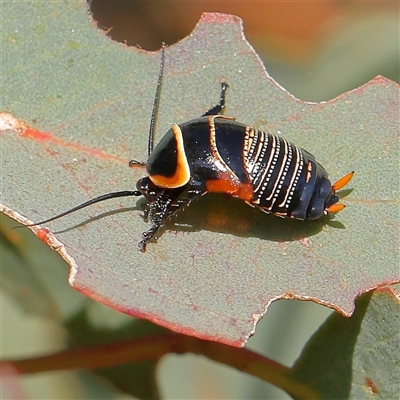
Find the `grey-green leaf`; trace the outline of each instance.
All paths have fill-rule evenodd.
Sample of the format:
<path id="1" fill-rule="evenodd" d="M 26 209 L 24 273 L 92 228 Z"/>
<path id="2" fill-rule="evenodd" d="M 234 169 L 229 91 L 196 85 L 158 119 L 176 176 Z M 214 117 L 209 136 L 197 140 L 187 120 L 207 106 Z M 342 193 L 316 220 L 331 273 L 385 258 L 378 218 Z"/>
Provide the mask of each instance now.
<path id="1" fill-rule="evenodd" d="M 204 14 L 193 33 L 182 41 L 166 49 L 166 62 L 157 123 L 156 142 L 173 123 L 198 117 L 218 101 L 221 78 L 229 83 L 226 114 L 252 126 L 283 135 L 315 155 L 329 172 L 333 181 L 351 170 L 357 171 L 342 200 L 348 206 L 333 221 L 299 222 L 279 219 L 250 208 L 241 202 L 224 196 L 206 196 L 180 215 L 176 223 L 168 226 L 158 242 L 149 244 L 147 253 L 142 254 L 137 248 L 142 232 L 149 228 L 142 218 L 143 200 L 119 199 L 98 204 L 47 225 L 57 238 L 37 228 L 31 228 L 70 263 L 70 285 L 94 299 L 134 316 L 145 318 L 177 331 L 238 346 L 243 345 L 272 300 L 283 298 L 310 299 L 334 308 L 348 315 L 353 311 L 355 298 L 361 293 L 383 284 L 398 281 L 398 153 L 399 85 L 379 76 L 359 88 L 328 102 L 308 103 L 295 99 L 267 75 L 260 60 L 244 37 L 240 18 L 219 14 Z M 1 192 L 2 212 L 23 223 L 43 220 L 98 195 L 112 191 L 134 189 L 136 181 L 147 174 L 144 169 L 127 167 L 130 159 L 146 160 L 147 136 L 160 56 L 112 42 L 89 21 L 84 2 L 49 2 L 17 3 L 5 2 L 3 6 L 3 48 L 2 103 L 4 112 L 0 117 L 2 125 Z M 23 7 L 30 20 L 16 18 L 16 7 Z M 48 24 L 43 24 L 43 15 L 48 16 Z"/>

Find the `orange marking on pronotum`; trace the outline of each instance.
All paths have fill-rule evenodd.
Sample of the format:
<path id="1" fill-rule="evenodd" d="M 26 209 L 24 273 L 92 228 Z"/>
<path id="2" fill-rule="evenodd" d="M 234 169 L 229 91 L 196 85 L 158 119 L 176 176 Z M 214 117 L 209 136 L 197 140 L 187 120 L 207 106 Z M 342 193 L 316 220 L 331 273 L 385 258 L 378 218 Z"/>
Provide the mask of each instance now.
<path id="1" fill-rule="evenodd" d="M 349 183 L 352 178 L 354 174 L 354 171 L 350 172 L 335 182 L 332 186 L 333 190 L 335 190 L 336 191 L 341 189 Z"/>
<path id="2" fill-rule="evenodd" d="M 174 135 L 176 147 L 177 160 L 175 173 L 171 176 L 157 175 L 148 175 L 154 184 L 160 187 L 170 189 L 174 188 L 181 187 L 188 183 L 190 179 L 190 170 L 187 159 L 183 139 L 182 132 L 180 128 L 177 124 L 172 125 L 172 130 Z"/>
<path id="3" fill-rule="evenodd" d="M 109 154 L 97 149 L 92 148 L 83 146 L 77 143 L 63 141 L 63 140 L 53 136 L 51 133 L 37 130 L 27 126 L 23 130 L 21 136 L 26 138 L 30 138 L 42 142 L 46 142 L 62 147 L 74 150 L 78 153 L 84 153 L 94 157 L 99 158 L 117 161 L 126 164 L 126 159 Z"/>

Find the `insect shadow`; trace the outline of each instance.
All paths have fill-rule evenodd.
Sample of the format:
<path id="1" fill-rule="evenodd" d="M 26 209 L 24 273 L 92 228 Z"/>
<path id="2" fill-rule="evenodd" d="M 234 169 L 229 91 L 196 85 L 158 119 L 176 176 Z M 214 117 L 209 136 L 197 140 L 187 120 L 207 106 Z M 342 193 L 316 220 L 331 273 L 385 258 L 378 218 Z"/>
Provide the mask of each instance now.
<path id="1" fill-rule="evenodd" d="M 316 221 L 308 220 L 302 221 L 284 218 L 279 218 L 271 214 L 262 213 L 256 208 L 249 207 L 242 201 L 223 194 L 215 194 L 211 193 L 201 198 L 196 201 L 182 213 L 168 221 L 159 233 L 159 237 L 172 231 L 181 232 L 190 232 L 207 231 L 234 235 L 238 237 L 251 237 L 278 242 L 289 241 L 295 241 L 305 237 L 309 237 L 317 234 L 327 225 L 337 229 L 346 229 L 343 224 L 329 215 Z M 144 210 L 147 203 L 146 199 L 142 198 L 137 201 L 135 206 L 115 209 L 91 217 L 64 229 L 54 231 L 55 235 L 65 233 L 117 214 L 129 212 L 133 214 L 131 218 L 136 218 L 136 213 Z M 341 198 L 349 195 L 354 189 L 341 190 Z"/>
<path id="2" fill-rule="evenodd" d="M 262 213 L 259 209 L 250 207 L 242 201 L 223 194 L 212 194 L 200 198 L 184 211 L 171 219 L 160 230 L 158 236 L 168 235 L 169 231 L 188 232 L 206 231 L 229 234 L 239 237 L 252 237 L 276 242 L 293 241 L 318 234 L 327 225 L 337 229 L 345 229 L 345 226 L 332 215 L 328 215 L 317 220 L 298 220 L 278 217 L 272 214 Z M 140 199 L 137 203 L 137 208 L 144 209 L 146 205 L 146 199 Z M 353 190 L 346 190 L 345 197 Z"/>
<path id="3" fill-rule="evenodd" d="M 54 231 L 54 234 L 60 234 L 72 231 L 78 228 L 86 226 L 91 223 L 95 222 L 117 214 L 128 212 L 137 211 L 141 211 L 143 207 L 136 206 L 134 207 L 126 207 L 113 210 L 102 213 L 92 217 L 90 217 L 78 223 L 63 229 L 57 230 Z"/>

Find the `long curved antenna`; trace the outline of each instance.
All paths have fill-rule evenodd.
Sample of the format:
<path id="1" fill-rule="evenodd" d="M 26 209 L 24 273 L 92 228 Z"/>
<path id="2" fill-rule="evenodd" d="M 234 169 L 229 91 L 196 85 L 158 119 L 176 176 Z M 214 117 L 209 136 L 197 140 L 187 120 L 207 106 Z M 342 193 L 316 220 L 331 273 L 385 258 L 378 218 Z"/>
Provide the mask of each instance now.
<path id="1" fill-rule="evenodd" d="M 154 133 L 156 117 L 158 111 L 160 99 L 160 93 L 164 67 L 165 57 L 165 49 L 166 45 L 163 41 L 161 49 L 161 57 L 158 77 L 156 89 L 152 110 L 151 118 L 150 122 L 148 142 L 148 157 L 152 153 L 154 146 Z"/>
<path id="2" fill-rule="evenodd" d="M 120 197 L 136 196 L 140 196 L 143 194 L 137 190 L 135 191 L 125 191 L 113 192 L 102 195 L 87 201 L 66 211 L 48 219 L 33 224 L 25 225 L 26 226 L 34 226 L 44 224 L 55 220 L 72 213 L 88 206 L 108 199 Z M 17 228 L 21 228 L 24 226 L 16 227 Z"/>

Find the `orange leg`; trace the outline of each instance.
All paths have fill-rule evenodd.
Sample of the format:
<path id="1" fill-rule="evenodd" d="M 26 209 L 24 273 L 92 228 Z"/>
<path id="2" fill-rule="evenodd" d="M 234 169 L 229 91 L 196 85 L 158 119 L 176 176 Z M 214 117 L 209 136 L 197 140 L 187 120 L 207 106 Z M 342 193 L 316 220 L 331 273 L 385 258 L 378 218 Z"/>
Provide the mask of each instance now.
<path id="1" fill-rule="evenodd" d="M 349 183 L 352 178 L 354 174 L 354 171 L 352 171 L 347 174 L 335 182 L 332 186 L 332 187 L 333 192 L 337 192 L 336 191 L 341 189 Z M 332 213 L 336 213 L 344 209 L 345 205 L 341 203 L 336 203 L 327 208 L 327 212 Z"/>
<path id="2" fill-rule="evenodd" d="M 340 203 L 336 203 L 327 208 L 327 212 L 330 213 L 336 213 L 342 210 L 346 207 L 344 204 Z"/>
<path id="3" fill-rule="evenodd" d="M 349 183 L 352 178 L 354 174 L 354 171 L 350 172 L 338 180 L 332 185 L 332 189 L 335 191 L 342 189 L 345 186 Z"/>

